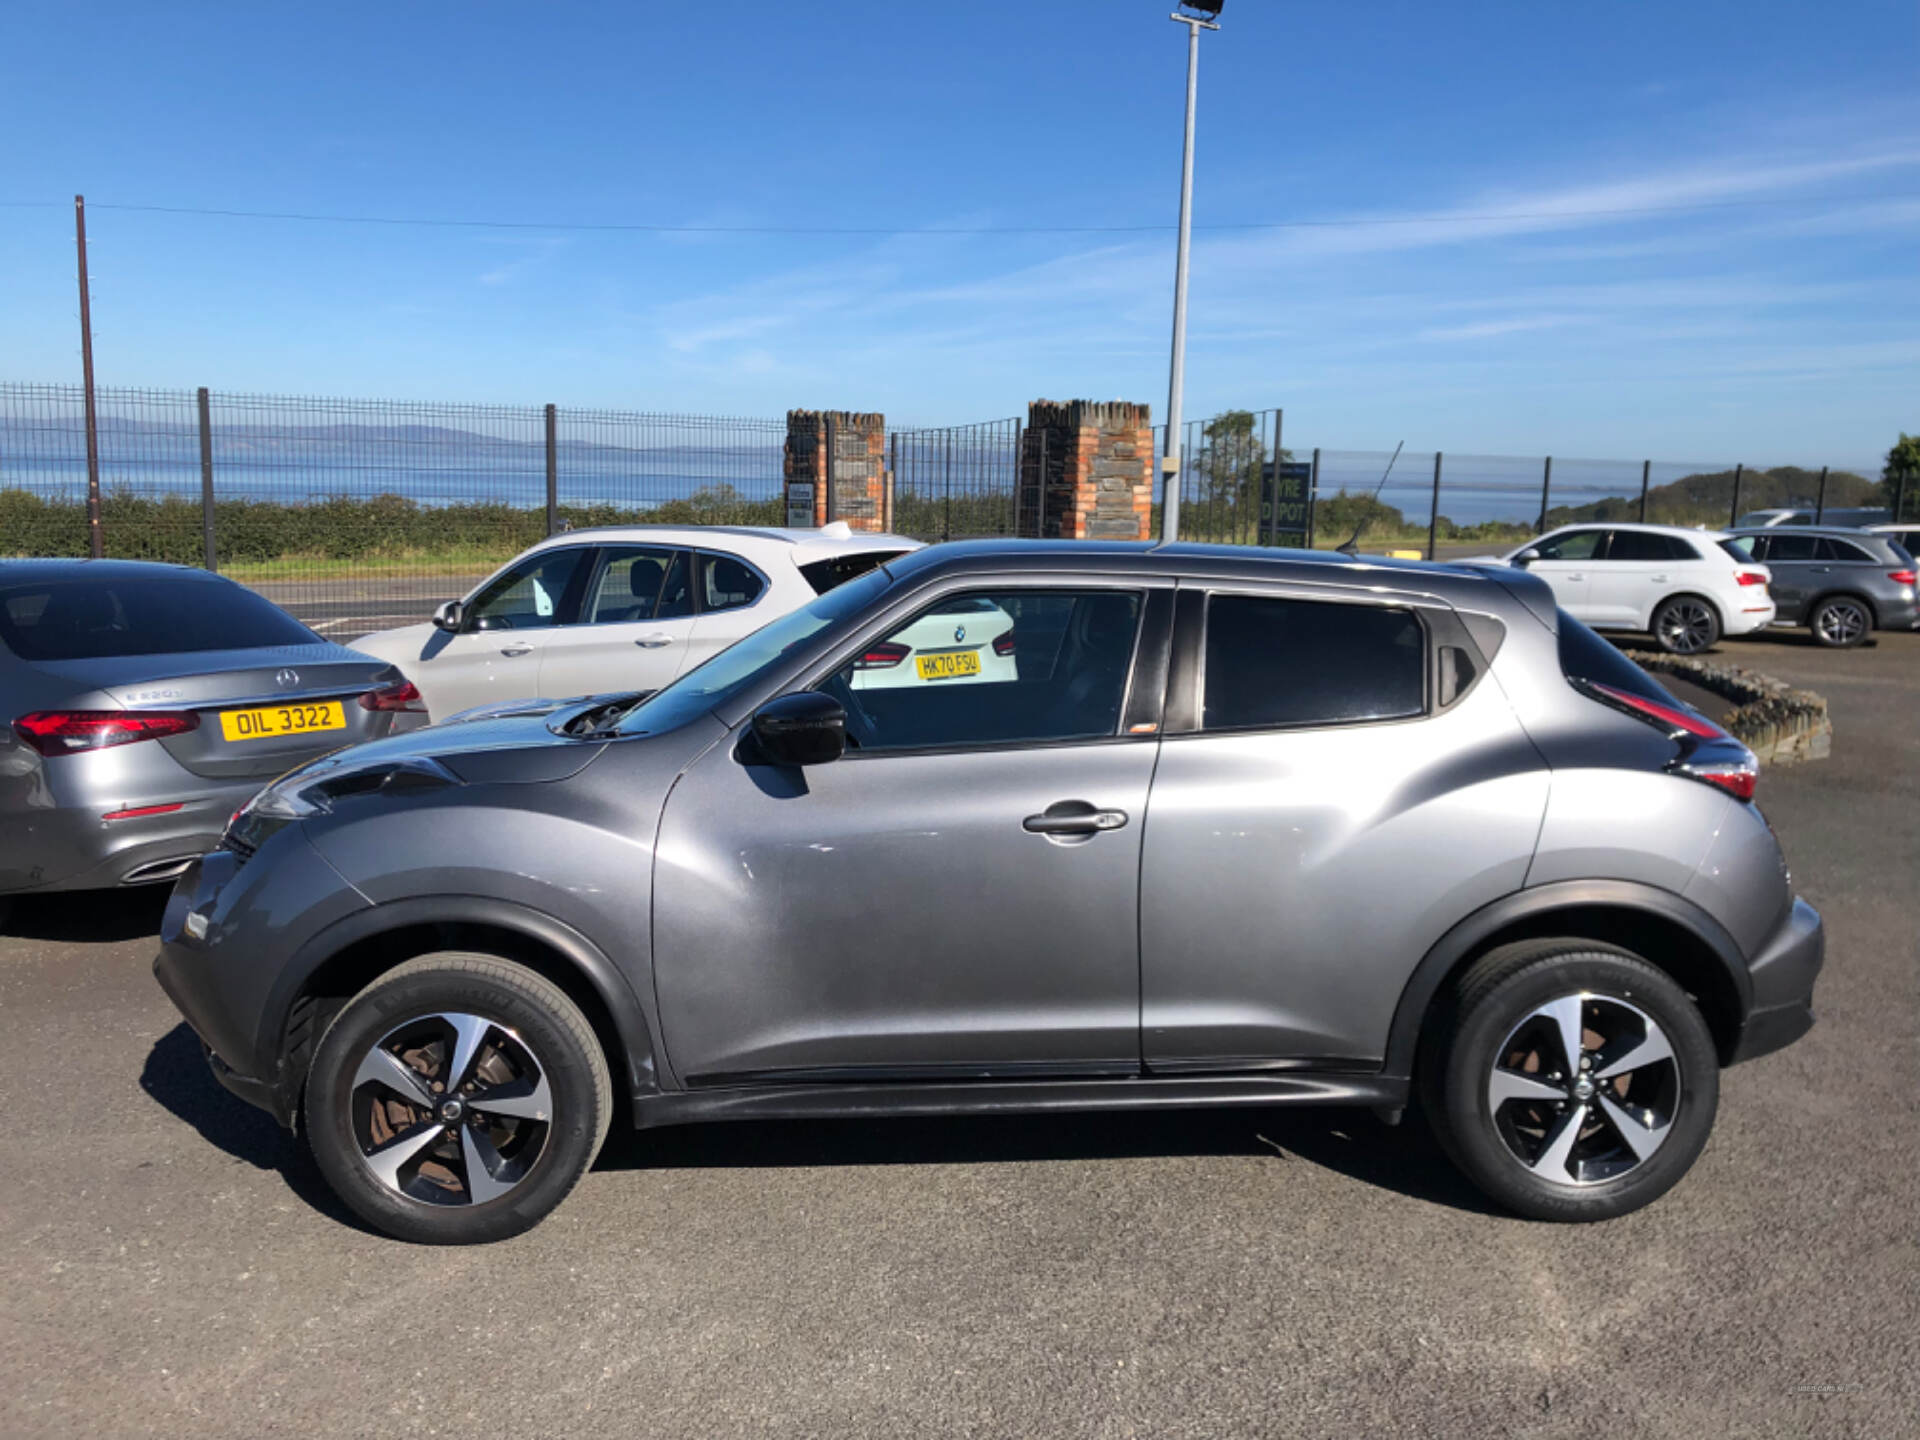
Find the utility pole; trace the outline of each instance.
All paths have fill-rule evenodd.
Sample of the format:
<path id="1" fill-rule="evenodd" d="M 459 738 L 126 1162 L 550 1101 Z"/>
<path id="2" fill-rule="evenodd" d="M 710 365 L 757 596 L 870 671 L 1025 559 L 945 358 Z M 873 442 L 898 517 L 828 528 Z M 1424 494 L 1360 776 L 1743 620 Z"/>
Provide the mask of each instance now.
<path id="1" fill-rule="evenodd" d="M 95 559 L 103 558 L 103 546 L 97 422 L 90 314 L 90 292 L 83 195 L 75 195 L 76 234 L 83 375 L 85 430 L 88 477 L 88 494 L 87 505 L 90 556 Z"/>
<path id="2" fill-rule="evenodd" d="M 1181 482 L 1182 418 L 1193 167 L 1199 34 L 1202 29 L 1219 30 L 1217 18 L 1224 0 L 1180 0 L 1182 10 L 1198 13 L 1175 13 L 1169 18 L 1188 27 L 1189 35 L 1184 141 L 1178 228 L 1169 401 L 1161 469 L 1163 480 L 1163 541 L 1178 539 Z"/>

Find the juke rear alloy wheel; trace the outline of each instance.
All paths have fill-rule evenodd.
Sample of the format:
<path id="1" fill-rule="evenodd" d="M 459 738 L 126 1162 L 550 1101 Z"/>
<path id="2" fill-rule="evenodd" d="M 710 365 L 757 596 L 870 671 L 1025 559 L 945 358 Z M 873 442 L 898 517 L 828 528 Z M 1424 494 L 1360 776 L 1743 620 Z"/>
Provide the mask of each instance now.
<path id="1" fill-rule="evenodd" d="M 305 1110 L 314 1155 L 334 1189 L 364 1220 L 395 1237 L 427 1243 L 473 1244 L 518 1234 L 539 1222 L 570 1193 L 601 1147 L 613 1108 L 607 1063 L 589 1023 L 562 990 L 524 967 L 486 955 L 446 952 L 412 959 L 373 982 L 340 1011 L 317 1047 L 309 1074 Z"/>
<path id="2" fill-rule="evenodd" d="M 1712 1037 L 1697 1007 L 1670 977 L 1643 959 L 1612 947 L 1572 939 L 1524 942 L 1489 953 L 1462 977 L 1436 1033 L 1423 1045 L 1422 1101 L 1445 1150 L 1484 1191 L 1518 1214 L 1542 1220 L 1580 1221 L 1612 1218 L 1647 1204 L 1678 1182 L 1704 1146 L 1717 1106 L 1719 1068 Z"/>

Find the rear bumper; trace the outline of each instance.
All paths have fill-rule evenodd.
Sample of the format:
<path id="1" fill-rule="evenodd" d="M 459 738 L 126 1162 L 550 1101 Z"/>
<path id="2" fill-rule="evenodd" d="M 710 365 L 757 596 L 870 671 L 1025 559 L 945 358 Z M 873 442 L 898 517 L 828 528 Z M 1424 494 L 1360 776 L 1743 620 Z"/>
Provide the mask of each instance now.
<path id="1" fill-rule="evenodd" d="M 1811 1005 L 1814 982 L 1824 963 L 1824 927 L 1819 913 L 1803 900 L 1795 900 L 1785 922 L 1750 964 L 1754 998 L 1730 1063 L 1738 1063 L 1782 1049 L 1808 1032 L 1814 1022 Z"/>
<path id="2" fill-rule="evenodd" d="M 112 821 L 101 818 L 122 804 L 110 799 L 94 805 L 25 810 L 0 817 L 0 894 L 99 889 L 177 879 L 182 864 L 215 848 L 233 812 L 248 801 L 263 782 L 249 781 L 236 784 L 202 784 L 183 795 L 177 791 L 165 803 L 180 803 L 179 811 Z"/>
<path id="3" fill-rule="evenodd" d="M 1779 611 L 1770 600 L 1751 609 L 1732 609 L 1726 614 L 1722 633 L 1729 636 L 1744 635 L 1760 630 L 1775 622 Z"/>

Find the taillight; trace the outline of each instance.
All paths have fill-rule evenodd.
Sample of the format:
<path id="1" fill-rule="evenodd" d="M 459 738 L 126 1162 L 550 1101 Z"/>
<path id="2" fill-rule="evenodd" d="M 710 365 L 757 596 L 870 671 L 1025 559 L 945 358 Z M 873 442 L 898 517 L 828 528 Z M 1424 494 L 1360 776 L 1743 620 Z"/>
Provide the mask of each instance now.
<path id="1" fill-rule="evenodd" d="M 1766 586 L 1770 577 L 1766 571 L 1741 570 L 1736 572 L 1736 580 L 1737 584 L 1744 587 L 1751 586 Z"/>
<path id="2" fill-rule="evenodd" d="M 1888 573 L 1888 578 L 1897 584 L 1906 585 L 1912 585 L 1916 583 L 1916 571 L 1912 569 L 1904 569 Z"/>
<path id="3" fill-rule="evenodd" d="M 376 712 L 400 711 L 409 712 L 424 712 L 427 708 L 416 686 L 411 681 L 402 681 L 362 693 L 358 698 L 358 703 L 363 709 Z"/>
<path id="4" fill-rule="evenodd" d="M 1672 733 L 1686 733 L 1703 738 L 1718 739 L 1727 738 L 1726 732 L 1703 717 L 1618 688 L 1594 682 L 1587 682 L 1587 688 L 1600 694 L 1613 704 Z"/>
<path id="5" fill-rule="evenodd" d="M 1724 763 L 1681 764 L 1675 767 L 1677 773 L 1718 787 L 1741 801 L 1752 801 L 1757 782 L 1757 769 L 1753 763 L 1728 762 Z"/>
<path id="6" fill-rule="evenodd" d="M 1016 642 L 1014 631 L 1010 629 L 992 641 L 992 648 L 995 654 L 1002 657 L 1009 657 L 1015 654 Z"/>
<path id="7" fill-rule="evenodd" d="M 857 670 L 869 670 L 890 668 L 899 664 L 911 653 L 911 647 L 895 642 L 881 642 L 868 647 L 854 662 L 853 668 Z"/>
<path id="8" fill-rule="evenodd" d="M 44 756 L 52 757 L 183 734 L 197 729 L 200 717 L 194 712 L 140 711 L 41 711 L 23 716 L 14 721 L 14 729 L 22 740 Z"/>

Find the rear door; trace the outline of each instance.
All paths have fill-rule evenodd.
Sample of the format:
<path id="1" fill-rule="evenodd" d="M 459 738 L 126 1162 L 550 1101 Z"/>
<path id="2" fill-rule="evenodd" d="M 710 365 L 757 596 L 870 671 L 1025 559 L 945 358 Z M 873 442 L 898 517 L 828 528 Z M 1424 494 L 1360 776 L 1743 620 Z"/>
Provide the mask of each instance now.
<path id="1" fill-rule="evenodd" d="M 692 589 L 698 613 L 693 625 L 685 668 L 696 666 L 770 621 L 779 613 L 770 602 L 768 578 L 756 567 L 733 553 L 702 549 L 692 557 Z"/>
<path id="2" fill-rule="evenodd" d="M 1614 529 L 1594 564 L 1587 603 L 1589 614 L 1576 616 L 1592 624 L 1641 630 L 1649 623 L 1654 604 L 1675 588 L 1676 559 L 1668 537 L 1655 533 L 1625 529 Z"/>
<path id="3" fill-rule="evenodd" d="M 1553 590 L 1557 604 L 1583 620 L 1590 618 L 1590 594 L 1597 558 L 1605 553 L 1606 528 L 1580 528 L 1556 532 L 1544 537 L 1532 546 L 1541 556 L 1527 567 L 1529 572 L 1546 581 Z"/>
<path id="4" fill-rule="evenodd" d="M 1181 591 L 1163 743 L 1153 781 L 1141 868 L 1141 960 L 1144 1057 L 1149 1070 L 1172 1073 L 1294 1067 L 1369 1068 L 1382 1058 L 1394 1004 L 1424 950 L 1460 917 L 1522 885 L 1545 806 L 1549 776 L 1496 685 L 1479 682 L 1487 662 L 1450 607 L 1302 587 L 1237 587 Z"/>
<path id="5" fill-rule="evenodd" d="M 535 697 L 539 692 L 540 653 L 547 640 L 576 613 L 592 546 L 569 546 L 540 551 L 521 560 L 483 587 L 463 609 L 462 630 L 436 647 L 432 643 L 410 670 L 433 719 L 442 720 L 454 713 L 478 705 Z"/>
<path id="6" fill-rule="evenodd" d="M 1822 567 L 1818 559 L 1818 538 L 1808 534 L 1775 530 L 1755 539 L 1755 560 L 1771 570 L 1769 592 L 1777 607 L 1776 619 L 1798 623 L 1804 619 L 1807 603 L 1821 582 L 1821 577 L 1831 567 Z"/>
<path id="7" fill-rule="evenodd" d="M 671 682 L 687 664 L 695 620 L 690 551 L 669 546 L 615 545 L 598 550 L 575 623 L 554 630 L 545 638 L 540 663 L 539 692 L 555 699 L 591 694 L 658 689 Z"/>

